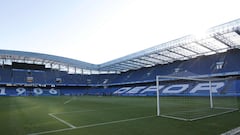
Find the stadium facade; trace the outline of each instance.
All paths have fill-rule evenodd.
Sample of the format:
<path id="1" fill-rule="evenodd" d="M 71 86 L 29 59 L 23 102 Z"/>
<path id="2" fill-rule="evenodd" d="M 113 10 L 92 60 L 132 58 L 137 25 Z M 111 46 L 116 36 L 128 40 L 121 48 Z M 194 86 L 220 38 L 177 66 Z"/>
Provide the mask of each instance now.
<path id="1" fill-rule="evenodd" d="M 152 96 L 156 95 L 156 90 L 155 81 L 157 75 L 178 76 L 196 78 L 226 78 L 233 77 L 232 81 L 224 82 L 219 81 L 214 85 L 215 95 L 240 95 L 240 84 L 239 80 L 240 70 L 240 65 L 239 61 L 240 55 L 240 19 L 239 19 L 208 29 L 205 34 L 200 36 L 194 35 L 190 35 L 155 46 L 129 55 L 101 64 L 97 65 L 73 59 L 57 56 L 39 53 L 28 52 L 7 50 L 0 50 L 0 60 L 1 64 L 0 73 L 0 96 L 55 95 L 111 95 L 140 96 Z M 186 94 L 189 95 L 201 96 L 205 94 L 207 90 L 203 84 L 191 84 L 184 90 L 181 88 L 181 81 L 179 87 L 167 86 L 163 86 L 161 94 L 173 93 L 178 90 L 187 91 Z M 166 80 L 169 81 L 177 81 L 175 80 Z M 180 94 L 176 92 L 175 95 Z"/>

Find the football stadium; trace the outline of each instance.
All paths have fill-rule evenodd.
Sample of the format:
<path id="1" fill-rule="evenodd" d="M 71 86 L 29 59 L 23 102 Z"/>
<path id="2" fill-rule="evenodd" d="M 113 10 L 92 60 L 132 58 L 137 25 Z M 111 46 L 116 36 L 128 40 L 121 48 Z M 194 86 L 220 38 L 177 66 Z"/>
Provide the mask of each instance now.
<path id="1" fill-rule="evenodd" d="M 165 43 L 100 64 L 93 64 L 60 56 L 33 52 L 10 50 L 0 50 L 0 104 L 1 108 L 0 115 L 0 133 L 6 135 L 71 135 L 75 134 L 92 135 L 100 134 L 113 135 L 153 135 L 158 134 L 213 135 L 222 134 L 235 135 L 240 134 L 240 114 L 239 110 L 240 84 L 240 19 L 209 28 L 205 34 L 201 36 L 188 35 Z"/>

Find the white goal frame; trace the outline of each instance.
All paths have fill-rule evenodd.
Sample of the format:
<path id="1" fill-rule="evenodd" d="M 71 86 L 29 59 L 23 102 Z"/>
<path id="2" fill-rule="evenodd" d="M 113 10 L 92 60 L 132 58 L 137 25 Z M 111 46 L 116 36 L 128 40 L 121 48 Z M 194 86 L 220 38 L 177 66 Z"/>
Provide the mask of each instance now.
<path id="1" fill-rule="evenodd" d="M 157 75 L 156 78 L 156 90 L 157 106 L 157 116 L 160 116 L 169 118 L 178 119 L 176 120 L 192 121 L 201 119 L 215 116 L 231 112 L 239 110 L 238 108 L 225 108 L 227 109 L 231 109 L 227 111 L 219 114 L 217 114 L 201 117 L 199 118 L 189 119 L 174 117 L 163 115 L 161 115 L 160 102 L 160 78 L 162 79 L 171 79 L 182 80 L 197 81 L 208 82 L 209 84 L 209 105 L 212 110 L 214 107 L 213 101 L 212 86 L 212 82 L 215 81 L 221 81 L 232 78 L 234 77 L 222 78 L 203 78 L 189 77 L 185 77 L 169 76 Z M 172 80 L 168 80 L 170 81 Z"/>

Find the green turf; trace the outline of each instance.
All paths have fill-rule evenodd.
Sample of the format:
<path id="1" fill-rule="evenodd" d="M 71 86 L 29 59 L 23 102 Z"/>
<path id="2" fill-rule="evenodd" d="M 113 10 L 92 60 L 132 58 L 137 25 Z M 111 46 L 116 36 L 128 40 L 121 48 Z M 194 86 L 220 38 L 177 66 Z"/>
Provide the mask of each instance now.
<path id="1" fill-rule="evenodd" d="M 152 116 L 156 114 L 156 97 L 91 97 L 87 96 L 79 97 L 65 97 L 0 97 L 0 104 L 1 108 L 0 113 L 0 133 L 4 135 L 23 135 L 53 130 L 66 129 L 70 129 L 70 130 L 53 133 L 49 133 L 49 135 L 77 135 L 81 134 L 86 135 L 144 135 L 167 134 L 172 135 L 178 134 L 193 135 L 216 135 L 240 126 L 240 113 L 239 111 L 205 119 L 191 122 L 187 121 L 182 121 L 160 117 Z M 169 108 L 174 111 L 174 103 L 176 106 L 176 98 L 165 98 L 167 104 L 161 106 L 166 109 Z M 71 124 L 77 128 L 73 129 L 50 116 L 49 113 L 51 113 L 55 116 Z M 199 102 L 197 100 L 193 100 L 194 106 Z M 65 104 L 64 103 L 71 99 L 71 101 Z M 83 127 L 87 125 L 90 127 Z M 141 118 L 146 117 L 148 118 Z"/>
<path id="2" fill-rule="evenodd" d="M 190 120 L 199 119 L 216 115 L 218 115 L 234 111 L 238 108 L 238 104 L 237 97 L 213 97 L 213 108 L 210 108 L 210 102 L 209 97 L 161 97 L 160 100 L 160 105 L 161 115 L 168 116 L 185 119 L 186 120 Z"/>

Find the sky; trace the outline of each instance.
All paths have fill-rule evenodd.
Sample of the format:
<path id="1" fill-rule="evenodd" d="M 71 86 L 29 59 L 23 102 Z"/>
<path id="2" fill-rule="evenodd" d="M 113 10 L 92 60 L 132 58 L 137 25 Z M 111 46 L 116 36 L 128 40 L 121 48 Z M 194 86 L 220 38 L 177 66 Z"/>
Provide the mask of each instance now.
<path id="1" fill-rule="evenodd" d="M 239 10 L 240 0 L 0 0 L 0 49 L 35 52 L 67 57 L 94 64 L 99 64 L 157 45 L 191 34 L 202 32 L 208 28 L 228 22 L 240 18 Z"/>

